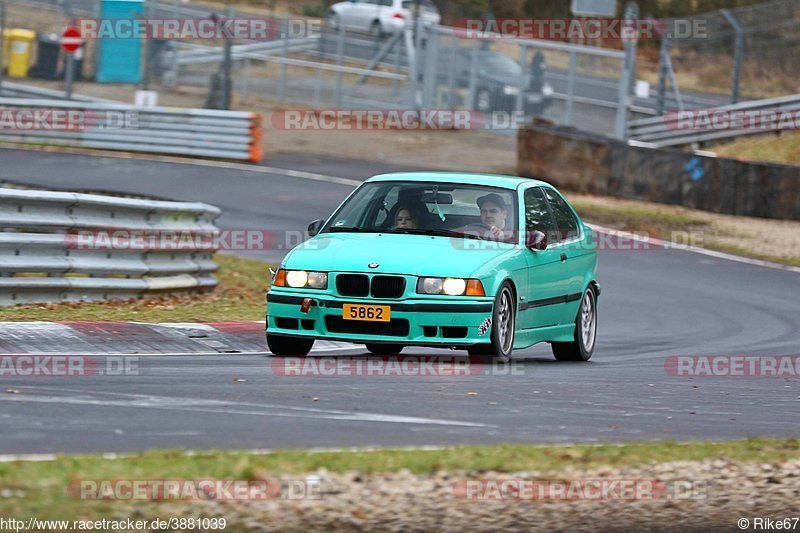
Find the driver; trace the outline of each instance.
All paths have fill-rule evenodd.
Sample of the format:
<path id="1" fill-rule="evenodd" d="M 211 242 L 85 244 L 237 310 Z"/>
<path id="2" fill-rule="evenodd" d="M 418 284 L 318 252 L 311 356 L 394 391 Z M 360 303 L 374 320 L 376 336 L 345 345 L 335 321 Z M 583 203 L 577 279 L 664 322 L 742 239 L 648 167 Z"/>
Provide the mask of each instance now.
<path id="1" fill-rule="evenodd" d="M 489 230 L 490 235 L 496 240 L 504 240 L 506 236 L 504 232 L 508 211 L 505 202 L 499 194 L 493 193 L 477 198 L 477 204 L 480 209 L 481 221 Z"/>

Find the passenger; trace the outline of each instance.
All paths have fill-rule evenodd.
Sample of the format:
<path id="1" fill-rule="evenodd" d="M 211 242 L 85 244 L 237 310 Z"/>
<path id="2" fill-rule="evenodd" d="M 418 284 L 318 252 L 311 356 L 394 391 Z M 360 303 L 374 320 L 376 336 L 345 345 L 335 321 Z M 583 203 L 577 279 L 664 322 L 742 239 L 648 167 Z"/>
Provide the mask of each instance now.
<path id="1" fill-rule="evenodd" d="M 394 229 L 417 229 L 419 225 L 419 218 L 411 207 L 407 206 L 402 206 L 396 210 Z"/>

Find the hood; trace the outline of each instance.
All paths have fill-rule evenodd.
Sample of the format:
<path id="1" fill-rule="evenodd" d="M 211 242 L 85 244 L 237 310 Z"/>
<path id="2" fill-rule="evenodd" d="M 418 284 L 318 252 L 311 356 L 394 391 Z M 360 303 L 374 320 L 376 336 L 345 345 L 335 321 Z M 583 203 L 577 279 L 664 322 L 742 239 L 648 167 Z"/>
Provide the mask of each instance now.
<path id="1" fill-rule="evenodd" d="M 436 276 L 468 277 L 490 260 L 514 251 L 514 245 L 494 242 L 434 236 L 382 233 L 325 233 L 312 238 L 295 248 L 285 259 L 282 266 L 289 269 L 402 274 Z M 377 268 L 369 268 L 370 263 L 379 263 Z"/>

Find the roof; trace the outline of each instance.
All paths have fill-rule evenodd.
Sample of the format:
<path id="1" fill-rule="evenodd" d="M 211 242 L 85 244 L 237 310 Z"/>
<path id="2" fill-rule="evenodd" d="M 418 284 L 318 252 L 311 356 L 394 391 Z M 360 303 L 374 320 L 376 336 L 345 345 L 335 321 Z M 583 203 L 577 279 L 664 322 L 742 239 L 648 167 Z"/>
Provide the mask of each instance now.
<path id="1" fill-rule="evenodd" d="M 521 183 L 529 183 L 537 185 L 541 185 L 545 183 L 535 179 L 503 175 L 459 172 L 419 171 L 421 172 L 403 172 L 384 174 L 371 177 L 366 181 L 409 181 L 430 182 L 457 183 L 487 186 L 492 186 L 511 189 L 516 189 Z"/>

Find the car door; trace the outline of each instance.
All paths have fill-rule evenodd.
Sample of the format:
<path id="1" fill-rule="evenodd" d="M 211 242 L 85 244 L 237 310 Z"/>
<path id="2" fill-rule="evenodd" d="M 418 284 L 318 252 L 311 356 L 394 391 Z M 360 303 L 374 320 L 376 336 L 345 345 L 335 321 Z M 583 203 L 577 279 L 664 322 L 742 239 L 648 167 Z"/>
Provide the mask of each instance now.
<path id="1" fill-rule="evenodd" d="M 519 306 L 519 319 L 523 330 L 559 325 L 563 313 L 564 298 L 567 288 L 567 281 L 564 275 L 565 268 L 561 248 L 549 245 L 543 250 L 528 250 L 526 256 L 528 265 L 527 284 L 524 297 Z M 551 208 L 541 188 L 537 186 L 531 186 L 525 190 L 523 195 L 525 226 L 526 232 L 541 231 L 550 239 L 557 237 L 557 229 Z"/>
<path id="2" fill-rule="evenodd" d="M 561 307 L 562 311 L 559 323 L 566 324 L 574 322 L 580 302 L 586 273 L 588 266 L 587 262 L 593 256 L 592 251 L 585 249 L 582 232 L 582 228 L 568 203 L 556 190 L 544 186 L 543 190 L 554 216 L 557 231 L 555 235 L 556 240 L 552 243 L 553 249 L 557 249 L 563 260 L 562 274 L 564 281 L 564 291 L 567 300 L 566 305 Z"/>
<path id="3" fill-rule="evenodd" d="M 371 24 L 375 19 L 375 16 L 379 7 L 377 4 L 377 0 L 356 0 L 356 17 L 354 21 L 354 28 L 360 31 L 369 31 Z"/>

